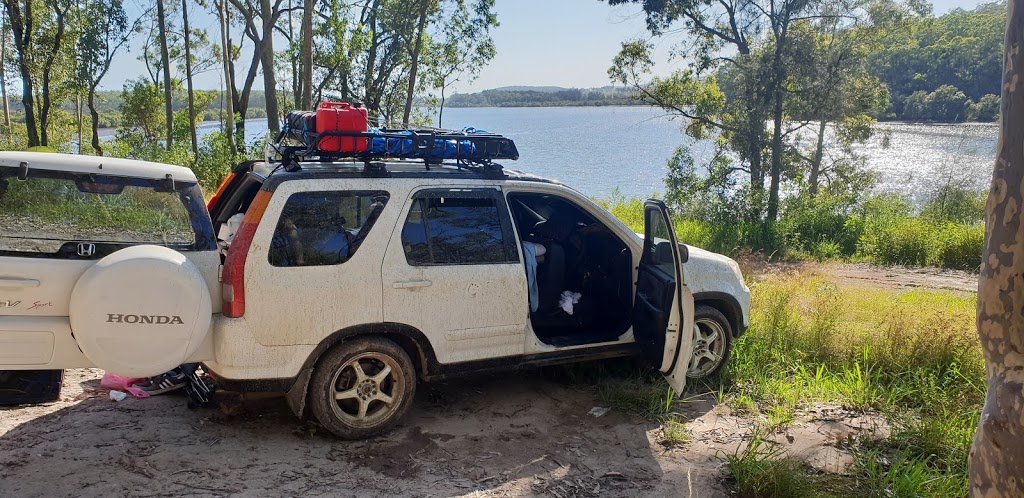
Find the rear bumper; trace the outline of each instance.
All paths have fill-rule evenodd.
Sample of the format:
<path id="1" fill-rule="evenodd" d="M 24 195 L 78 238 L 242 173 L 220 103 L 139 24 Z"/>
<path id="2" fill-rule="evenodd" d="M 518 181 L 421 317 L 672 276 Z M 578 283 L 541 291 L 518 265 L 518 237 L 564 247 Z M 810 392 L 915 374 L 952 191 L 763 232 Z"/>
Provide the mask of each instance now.
<path id="1" fill-rule="evenodd" d="M 245 386 L 242 390 L 263 391 L 287 390 L 289 381 L 295 379 L 299 375 L 304 363 L 316 346 L 313 345 L 264 346 L 258 343 L 244 317 L 240 318 L 230 318 L 216 313 L 213 318 L 212 331 L 212 347 L 207 358 L 200 360 L 220 379 L 223 386 L 234 384 L 240 387 Z"/>
<path id="2" fill-rule="evenodd" d="M 0 316 L 0 370 L 56 370 L 72 368 L 88 368 L 94 366 L 79 348 L 72 334 L 68 317 L 14 316 Z"/>

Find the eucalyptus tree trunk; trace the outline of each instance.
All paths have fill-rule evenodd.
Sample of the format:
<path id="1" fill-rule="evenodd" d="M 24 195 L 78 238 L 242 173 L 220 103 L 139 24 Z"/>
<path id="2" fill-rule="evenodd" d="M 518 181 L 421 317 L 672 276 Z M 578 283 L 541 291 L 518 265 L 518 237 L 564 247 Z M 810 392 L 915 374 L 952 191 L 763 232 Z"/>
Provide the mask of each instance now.
<path id="1" fill-rule="evenodd" d="M 218 15 L 220 27 L 223 69 L 224 75 L 224 86 L 225 90 L 221 97 L 224 103 L 226 111 L 225 122 L 225 133 L 232 156 L 236 150 L 235 145 L 234 104 L 234 98 L 233 93 L 234 83 L 232 71 L 230 42 L 227 29 L 228 24 L 227 17 L 227 0 L 215 0 L 218 11 Z"/>
<path id="2" fill-rule="evenodd" d="M 53 44 L 44 58 L 42 68 L 41 106 L 39 112 L 40 145 L 49 146 L 48 132 L 49 124 L 49 114 L 52 106 L 51 95 L 53 68 L 58 58 L 63 44 L 66 25 L 66 19 L 70 6 L 62 5 L 58 2 L 47 2 L 47 7 L 53 11 L 56 23 L 56 28 L 52 39 Z"/>
<path id="3" fill-rule="evenodd" d="M 273 38 L 274 32 L 273 27 L 276 20 L 270 0 L 260 0 L 263 28 L 263 45 L 261 65 L 263 69 L 263 73 L 268 129 L 272 134 L 276 134 L 280 129 L 275 67 Z"/>
<path id="4" fill-rule="evenodd" d="M 986 230 L 977 298 L 977 327 L 986 364 L 987 384 L 986 398 L 969 457 L 970 494 L 975 497 L 999 497 L 1024 496 L 1024 276 L 1024 173 L 1024 86 L 1020 83 L 1024 77 L 1024 0 L 1009 0 L 1007 33 L 1005 39 L 999 138 L 992 180 L 986 207 Z"/>
<path id="5" fill-rule="evenodd" d="M 164 0 L 157 0 L 158 28 L 161 58 L 164 80 L 165 115 L 166 133 L 166 146 L 169 151 L 173 144 L 173 117 L 170 68 L 167 36 L 166 29 L 166 18 L 164 6 Z"/>
<path id="6" fill-rule="evenodd" d="M 6 35 L 7 31 L 6 16 L 0 23 L 0 98 L 2 98 L 2 104 L 4 116 L 4 123 L 7 130 L 11 130 L 11 122 L 8 95 L 7 97 L 6 81 L 4 64 L 6 51 Z"/>
<path id="7" fill-rule="evenodd" d="M 312 49 L 313 27 L 313 13 L 315 6 L 315 0 L 304 0 L 304 4 L 301 25 L 301 50 L 300 65 L 301 67 L 299 109 L 313 109 L 312 97 L 313 93 L 313 64 Z"/>
<path id="8" fill-rule="evenodd" d="M 17 54 L 17 62 L 22 84 L 22 103 L 24 108 L 28 147 L 34 147 L 40 145 L 34 95 L 35 91 L 32 71 L 29 61 L 34 30 L 33 1 L 25 2 L 23 10 L 19 0 L 2 0 L 7 12 L 15 43 L 15 47 Z"/>
<path id="9" fill-rule="evenodd" d="M 183 23 L 185 63 L 185 73 L 187 85 L 187 99 L 191 145 L 193 156 L 193 164 L 198 160 L 198 143 L 196 127 L 196 114 L 194 104 L 194 97 L 192 67 L 191 52 L 191 36 L 189 24 L 187 4 L 189 0 L 182 0 L 182 11 Z"/>
<path id="10" fill-rule="evenodd" d="M 420 0 L 420 9 L 418 14 L 417 25 L 415 32 L 416 37 L 411 54 L 411 62 L 402 124 L 408 128 L 415 91 L 420 54 L 422 47 L 428 8 L 431 0 Z"/>
<path id="11" fill-rule="evenodd" d="M 808 183 L 808 194 L 813 197 L 817 194 L 819 186 L 819 180 L 824 149 L 824 137 L 827 125 L 827 121 L 823 119 L 819 122 L 817 141 L 814 155 L 812 160 Z"/>

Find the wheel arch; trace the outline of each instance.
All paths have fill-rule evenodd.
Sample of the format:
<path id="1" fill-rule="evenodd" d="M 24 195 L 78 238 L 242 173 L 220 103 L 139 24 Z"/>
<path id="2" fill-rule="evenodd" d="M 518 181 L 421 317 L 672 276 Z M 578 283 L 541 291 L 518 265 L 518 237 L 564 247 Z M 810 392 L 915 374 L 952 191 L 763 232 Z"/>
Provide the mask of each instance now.
<path id="1" fill-rule="evenodd" d="M 711 307 L 717 310 L 723 314 L 729 322 L 733 338 L 737 338 L 742 335 L 745 331 L 742 321 L 742 309 L 737 299 L 733 296 L 724 292 L 709 291 L 697 293 L 693 295 L 695 306 L 703 305 Z"/>
<path id="2" fill-rule="evenodd" d="M 385 338 L 394 342 L 408 354 L 419 377 L 423 379 L 436 370 L 437 360 L 432 345 L 422 332 L 414 327 L 404 324 L 391 322 L 354 325 L 337 331 L 322 340 L 308 356 L 287 395 L 287 400 L 290 407 L 297 416 L 301 417 L 308 402 L 308 388 L 313 370 L 320 358 L 332 348 L 354 338 L 372 336 Z"/>

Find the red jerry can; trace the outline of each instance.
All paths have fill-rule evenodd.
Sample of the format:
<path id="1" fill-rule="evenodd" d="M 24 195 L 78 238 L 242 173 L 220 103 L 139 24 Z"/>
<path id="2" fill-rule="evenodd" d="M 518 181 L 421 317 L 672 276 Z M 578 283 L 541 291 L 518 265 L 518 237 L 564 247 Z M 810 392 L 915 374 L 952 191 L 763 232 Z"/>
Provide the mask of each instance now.
<path id="1" fill-rule="evenodd" d="M 330 131 L 355 132 L 366 132 L 368 128 L 367 123 L 367 109 L 362 107 L 354 107 L 347 103 L 339 102 L 323 102 L 316 112 L 316 130 L 318 134 Z M 354 153 L 365 152 L 368 148 L 368 138 L 346 137 L 328 137 L 320 138 L 318 145 L 318 149 L 325 152 L 348 153 Z"/>

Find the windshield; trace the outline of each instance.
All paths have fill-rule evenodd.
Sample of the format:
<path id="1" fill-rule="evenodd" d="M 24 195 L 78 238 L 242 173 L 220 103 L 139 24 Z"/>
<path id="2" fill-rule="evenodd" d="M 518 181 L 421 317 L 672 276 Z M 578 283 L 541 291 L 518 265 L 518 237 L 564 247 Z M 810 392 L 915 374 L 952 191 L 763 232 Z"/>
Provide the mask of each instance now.
<path id="1" fill-rule="evenodd" d="M 197 184 L 159 180 L 115 177 L 40 170 L 31 170 L 26 179 L 21 180 L 11 168 L 0 168 L 0 251 L 26 253 L 54 253 L 67 243 L 82 242 L 119 245 L 154 244 L 180 248 L 197 247 L 197 240 L 204 239 L 209 220 L 202 206 L 201 192 Z"/>

